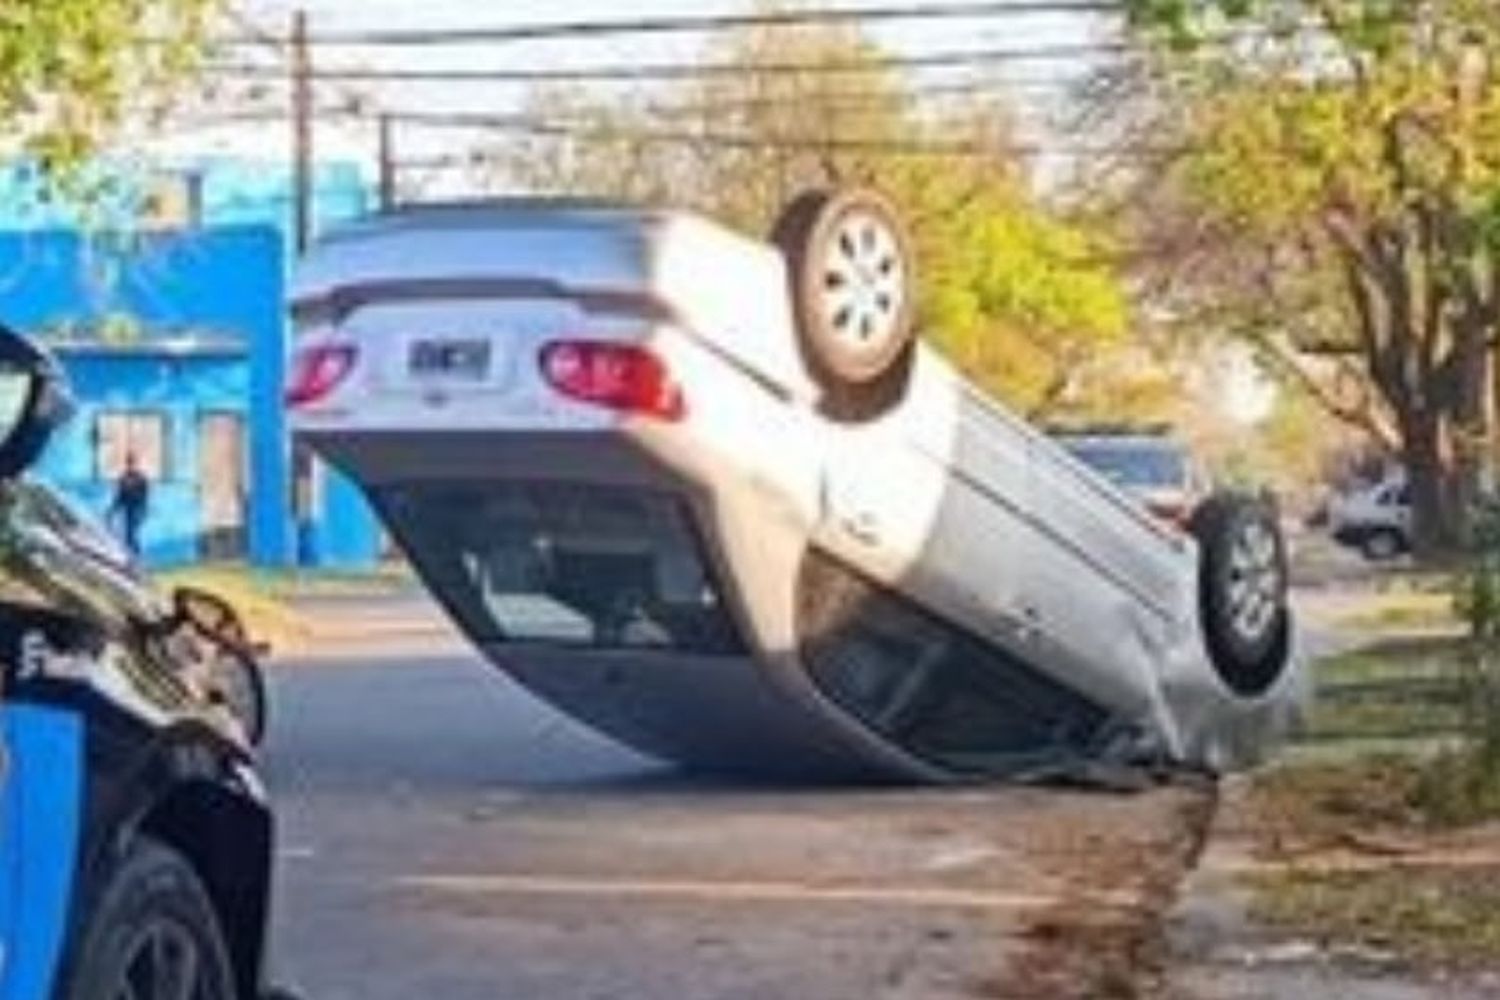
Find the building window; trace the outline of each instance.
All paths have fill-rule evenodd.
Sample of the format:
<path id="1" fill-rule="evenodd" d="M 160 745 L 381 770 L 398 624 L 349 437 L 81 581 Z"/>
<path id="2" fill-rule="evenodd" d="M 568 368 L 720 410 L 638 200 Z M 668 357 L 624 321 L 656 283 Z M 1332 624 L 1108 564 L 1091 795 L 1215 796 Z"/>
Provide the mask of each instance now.
<path id="1" fill-rule="evenodd" d="M 197 225 L 202 219 L 203 178 L 201 173 L 193 171 L 170 171 L 156 174 L 147 180 L 141 193 L 139 208 L 139 226 L 146 231 L 181 230 Z"/>
<path id="2" fill-rule="evenodd" d="M 159 482 L 169 475 L 168 456 L 168 422 L 166 414 L 158 411 L 108 411 L 98 414 L 95 430 L 96 458 L 95 462 L 96 478 L 105 481 L 114 481 L 122 474 L 128 457 L 133 455 L 139 468 L 148 479 Z"/>

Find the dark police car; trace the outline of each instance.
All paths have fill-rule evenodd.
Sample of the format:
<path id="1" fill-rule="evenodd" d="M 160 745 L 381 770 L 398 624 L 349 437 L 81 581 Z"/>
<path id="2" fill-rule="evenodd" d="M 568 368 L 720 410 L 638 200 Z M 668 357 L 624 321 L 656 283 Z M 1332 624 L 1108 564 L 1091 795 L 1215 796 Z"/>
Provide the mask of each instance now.
<path id="1" fill-rule="evenodd" d="M 71 408 L 57 368 L 47 353 L 0 327 L 0 755 L 0 1000 L 244 1000 L 261 995 L 272 827 L 241 725 L 206 689 L 181 653 L 183 632 L 197 628 L 191 602 L 165 600 L 86 538 L 73 537 L 41 513 L 23 473 Z"/>

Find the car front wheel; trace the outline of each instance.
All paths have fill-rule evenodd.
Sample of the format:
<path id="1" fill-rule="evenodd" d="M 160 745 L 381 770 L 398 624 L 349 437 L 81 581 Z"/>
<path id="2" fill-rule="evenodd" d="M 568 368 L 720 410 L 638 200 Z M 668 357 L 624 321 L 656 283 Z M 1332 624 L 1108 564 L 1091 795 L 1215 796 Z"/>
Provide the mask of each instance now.
<path id="1" fill-rule="evenodd" d="M 69 1000 L 232 1000 L 236 997 L 232 967 L 212 903 L 190 864 L 178 852 L 148 837 L 138 838 L 111 869 L 83 925 L 67 989 L 62 995 Z"/>

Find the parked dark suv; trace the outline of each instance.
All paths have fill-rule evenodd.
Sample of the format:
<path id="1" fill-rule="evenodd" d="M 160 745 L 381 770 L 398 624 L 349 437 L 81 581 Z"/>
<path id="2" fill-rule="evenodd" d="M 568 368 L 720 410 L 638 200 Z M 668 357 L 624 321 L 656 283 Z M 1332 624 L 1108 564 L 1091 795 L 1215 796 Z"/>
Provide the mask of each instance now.
<path id="1" fill-rule="evenodd" d="M 183 631 L 197 628 L 187 602 L 171 602 L 97 549 L 78 542 L 37 510 L 35 488 L 20 477 L 71 408 L 57 368 L 46 352 L 0 328 L 0 852 L 0 1000 L 225 1000 L 260 996 L 273 828 L 241 724 L 205 688 L 180 651 Z"/>

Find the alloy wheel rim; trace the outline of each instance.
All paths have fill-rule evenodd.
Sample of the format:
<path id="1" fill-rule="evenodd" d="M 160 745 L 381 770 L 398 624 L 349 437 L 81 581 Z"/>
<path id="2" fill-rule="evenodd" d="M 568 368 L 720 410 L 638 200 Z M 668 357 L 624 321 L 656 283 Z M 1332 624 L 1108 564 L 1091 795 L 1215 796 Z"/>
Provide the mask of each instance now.
<path id="1" fill-rule="evenodd" d="M 881 351 L 900 333 L 899 320 L 905 305 L 905 272 L 898 238 L 886 222 L 873 213 L 855 211 L 842 220 L 829 243 L 828 258 L 823 269 L 824 317 L 828 326 L 843 343 L 859 352 L 876 353 Z"/>
<path id="2" fill-rule="evenodd" d="M 1279 550 L 1272 529 L 1259 521 L 1247 524 L 1234 540 L 1230 554 L 1228 598 L 1231 623 L 1236 633 L 1248 643 L 1261 640 L 1273 623 L 1280 608 L 1283 577 Z"/>

